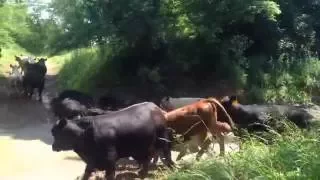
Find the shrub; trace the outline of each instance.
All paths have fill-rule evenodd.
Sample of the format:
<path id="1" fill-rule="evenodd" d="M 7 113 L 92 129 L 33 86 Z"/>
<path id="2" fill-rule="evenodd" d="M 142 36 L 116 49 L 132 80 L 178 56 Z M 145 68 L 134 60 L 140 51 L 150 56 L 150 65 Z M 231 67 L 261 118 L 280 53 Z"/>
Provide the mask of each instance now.
<path id="1" fill-rule="evenodd" d="M 252 102 L 262 101 L 266 102 L 275 103 L 300 103 L 309 102 L 311 99 L 311 95 L 318 94 L 319 83 L 320 73 L 320 63 L 317 59 L 313 58 L 309 58 L 304 60 L 294 61 L 289 67 L 281 69 L 273 69 L 269 72 L 265 72 L 263 76 L 257 77 L 252 77 L 257 79 L 250 84 L 250 81 L 246 86 L 248 94 L 247 95 L 248 99 Z M 254 74 L 251 75 L 254 76 Z"/>
<path id="2" fill-rule="evenodd" d="M 275 142 L 270 145 L 266 145 L 260 142 L 255 138 L 251 137 L 246 140 L 242 145 L 242 150 L 237 153 L 233 153 L 223 158 L 212 158 L 192 164 L 189 164 L 184 168 L 170 172 L 164 177 L 170 180 L 199 179 L 236 179 L 240 180 L 251 179 L 320 179 L 320 172 L 316 169 L 319 167 L 320 159 L 318 155 L 320 151 L 318 147 L 320 145 L 319 136 L 316 132 L 312 131 L 307 133 L 300 130 L 293 126 L 287 126 L 285 133 L 281 136 L 275 137 Z"/>

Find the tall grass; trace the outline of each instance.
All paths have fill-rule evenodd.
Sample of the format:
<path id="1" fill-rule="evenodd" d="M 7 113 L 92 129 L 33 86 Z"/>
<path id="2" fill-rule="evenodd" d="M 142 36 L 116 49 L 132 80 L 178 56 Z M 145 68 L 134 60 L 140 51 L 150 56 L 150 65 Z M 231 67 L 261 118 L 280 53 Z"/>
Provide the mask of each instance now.
<path id="1" fill-rule="evenodd" d="M 101 66 L 106 62 L 107 58 L 101 58 L 99 50 L 96 48 L 87 48 L 85 49 L 80 49 L 73 51 L 71 55 L 67 57 L 63 66 L 59 73 L 58 79 L 59 89 L 76 89 L 85 92 L 91 92 L 95 87 L 96 81 L 100 78 L 96 76 L 100 73 Z"/>
<path id="2" fill-rule="evenodd" d="M 254 179 L 268 179 L 272 180 L 297 179 L 320 179 L 320 170 L 319 172 L 320 162 L 319 135 L 315 132 L 303 132 L 295 128 L 290 128 L 285 134 L 275 139 L 275 142 L 271 145 L 266 145 L 259 142 L 256 138 L 251 138 L 244 142 L 242 146 L 242 150 L 238 153 L 233 153 L 223 158 L 212 158 L 192 164 L 186 165 L 186 167 L 169 173 L 161 178 L 172 180 L 188 180 L 192 179 L 203 180 L 215 179 L 220 180 L 235 179 L 239 180 Z"/>

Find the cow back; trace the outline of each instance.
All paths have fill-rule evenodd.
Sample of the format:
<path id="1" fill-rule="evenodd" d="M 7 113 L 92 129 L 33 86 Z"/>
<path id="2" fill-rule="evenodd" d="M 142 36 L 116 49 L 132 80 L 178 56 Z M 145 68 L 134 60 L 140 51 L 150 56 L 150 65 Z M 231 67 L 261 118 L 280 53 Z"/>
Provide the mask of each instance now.
<path id="1" fill-rule="evenodd" d="M 78 101 L 80 103 L 86 106 L 87 107 L 93 107 L 95 104 L 93 97 L 85 93 L 75 90 L 65 90 L 59 94 L 58 99 L 62 100 L 66 98 L 67 98 Z"/>

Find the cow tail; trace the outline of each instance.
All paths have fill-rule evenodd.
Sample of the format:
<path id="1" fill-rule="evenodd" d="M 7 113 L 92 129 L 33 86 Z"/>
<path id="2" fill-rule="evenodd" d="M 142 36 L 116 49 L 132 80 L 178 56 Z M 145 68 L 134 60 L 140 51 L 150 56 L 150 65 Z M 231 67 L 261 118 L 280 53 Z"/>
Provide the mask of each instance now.
<path id="1" fill-rule="evenodd" d="M 232 130 L 237 130 L 237 128 L 235 124 L 229 114 L 217 99 L 213 98 L 210 98 L 208 99 L 210 103 L 213 103 L 219 107 L 224 113 L 226 115 L 230 125 L 231 125 Z"/>

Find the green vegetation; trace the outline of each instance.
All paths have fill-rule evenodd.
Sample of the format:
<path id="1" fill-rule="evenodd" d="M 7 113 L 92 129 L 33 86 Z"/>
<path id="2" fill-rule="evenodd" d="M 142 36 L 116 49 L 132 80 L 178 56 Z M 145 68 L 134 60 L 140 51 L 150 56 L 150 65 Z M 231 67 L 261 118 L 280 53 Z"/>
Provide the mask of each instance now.
<path id="1" fill-rule="evenodd" d="M 227 80 L 229 86 L 234 86 L 238 89 L 244 89 L 246 102 L 305 102 L 310 100 L 310 95 L 317 94 L 319 64 L 317 55 L 319 51 L 317 38 L 320 33 L 318 16 L 320 12 L 316 2 L 308 3 L 304 1 L 291 1 L 283 0 L 279 1 L 263 0 L 239 2 L 234 0 L 228 1 L 208 1 L 204 2 L 194 1 L 154 1 L 150 4 L 145 1 L 138 1 L 124 2 L 72 1 L 53 0 L 51 7 L 53 8 L 51 20 L 59 19 L 56 29 L 65 29 L 56 31 L 55 35 L 60 43 L 48 43 L 50 54 L 64 50 L 91 47 L 98 48 L 96 56 L 89 52 L 76 52 L 68 62 L 68 67 L 61 71 L 60 80 L 61 87 L 81 89 L 92 92 L 97 86 L 107 88 L 116 86 L 129 87 L 134 86 L 143 90 L 147 85 L 149 91 L 156 95 L 164 94 L 175 95 L 182 91 L 192 95 L 191 88 L 184 87 L 198 87 L 196 96 L 203 96 L 200 90 L 209 86 L 217 87 L 212 83 Z M 80 66 L 84 66 L 85 78 L 77 77 Z M 102 67 L 94 71 L 87 67 Z M 40 24 L 44 25 L 49 20 L 43 20 Z"/>
<path id="2" fill-rule="evenodd" d="M 86 92 L 91 92 L 89 88 L 94 86 L 93 85 L 94 79 L 91 79 L 96 76 L 94 75 L 98 72 L 95 70 L 99 68 L 99 60 L 97 56 L 98 50 L 96 49 L 78 49 L 73 52 L 69 58 L 70 59 L 66 59 L 64 64 L 60 72 L 58 79 L 60 82 L 60 87 L 58 88 L 65 89 L 71 88 L 73 89 L 77 89 Z"/>
<path id="3" fill-rule="evenodd" d="M 270 146 L 259 142 L 256 138 L 251 137 L 242 144 L 242 150 L 238 153 L 232 153 L 230 156 L 210 158 L 206 160 L 190 164 L 187 164 L 182 168 L 166 174 L 162 174 L 162 178 L 170 180 L 185 180 L 189 179 L 210 180 L 220 180 L 235 179 L 239 180 L 254 179 L 268 179 L 272 180 L 297 179 L 320 179 L 320 173 L 318 170 L 320 160 L 319 155 L 320 152 L 318 147 L 320 144 L 319 134 L 316 132 L 307 133 L 292 127 L 287 129 L 287 131 L 282 136 L 274 137 L 274 142 Z"/>
<path id="4" fill-rule="evenodd" d="M 316 0 L 250 0 L 246 1 L 230 0 L 210 1 L 184 0 L 144 1 L 140 0 L 124 1 L 70 0 L 53 0 L 48 6 L 39 0 L 27 1 L 22 0 L 16 1 L 0 0 L 0 48 L 2 49 L 0 59 L 0 74 L 4 74 L 16 54 L 30 54 L 49 57 L 49 70 L 59 72 L 58 79 L 60 89 L 76 89 L 94 94 L 97 88 L 125 87 L 136 87 L 131 93 L 142 98 L 153 96 L 169 95 L 188 96 L 215 96 L 216 94 L 203 94 L 205 88 L 218 89 L 218 83 L 222 80 L 227 81 L 228 86 L 244 91 L 241 102 L 248 103 L 272 102 L 277 103 L 300 103 L 310 101 L 311 95 L 320 95 L 319 87 L 320 71 L 320 3 Z M 165 176 L 170 179 L 319 179 L 319 136 L 315 133 L 306 133 L 296 129 L 291 129 L 284 135 L 276 138 L 272 145 L 265 145 L 252 138 L 244 143 L 242 151 L 224 159 L 214 158 L 191 165 Z M 43 18 L 43 10 L 49 13 L 48 18 Z"/>
<path id="5" fill-rule="evenodd" d="M 26 49 L 22 47 L 20 43 L 27 41 L 26 37 L 30 37 L 32 35 L 28 26 L 27 17 L 29 16 L 27 13 L 27 8 L 25 5 L 15 4 L 5 4 L 0 7 L 0 46 L 1 50 L 0 63 L 0 74 L 5 74 L 8 70 L 9 64 L 14 62 L 14 55 L 18 55 L 27 53 Z"/>
<path id="6" fill-rule="evenodd" d="M 244 90 L 243 98 L 247 103 L 272 102 L 289 103 L 310 101 L 310 95 L 318 95 L 319 64 L 318 59 L 320 38 L 319 4 L 316 0 L 308 2 L 300 0 L 291 1 L 285 0 L 274 1 L 270 0 L 238 1 L 234 0 L 222 1 L 174 1 L 170 0 L 160 1 L 156 0 L 151 3 L 147 1 L 125 1 L 109 2 L 74 0 L 70 1 L 54 0 L 47 5 L 37 0 L 31 2 L 27 1 L 1 1 L 0 46 L 5 50 L 12 49 L 14 53 L 18 52 L 49 56 L 49 62 L 57 71 L 62 68 L 59 77 L 60 88 L 68 88 L 79 89 L 94 93 L 96 88 L 108 88 L 117 86 L 126 87 L 137 87 L 132 93 L 136 95 L 147 87 L 149 95 L 179 95 L 181 91 L 190 96 L 211 96 L 216 94 L 203 94 L 201 89 L 210 88 L 216 88 L 218 83 L 223 80 L 233 89 Z M 8 64 L 12 58 L 13 52 L 1 59 L 7 59 L 0 63 Z M 50 15 L 46 18 L 42 18 L 44 11 Z M 26 8 L 32 9 L 29 14 Z"/>

